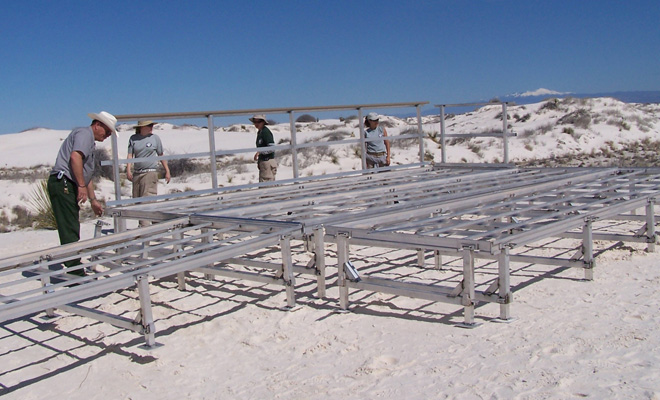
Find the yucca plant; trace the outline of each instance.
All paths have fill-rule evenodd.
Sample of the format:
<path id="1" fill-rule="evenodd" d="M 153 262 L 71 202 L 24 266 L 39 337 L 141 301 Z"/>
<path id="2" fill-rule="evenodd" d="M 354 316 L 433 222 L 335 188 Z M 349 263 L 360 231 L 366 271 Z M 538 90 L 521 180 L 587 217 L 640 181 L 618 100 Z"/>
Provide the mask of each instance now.
<path id="1" fill-rule="evenodd" d="M 32 210 L 35 214 L 35 228 L 42 229 L 56 229 L 57 227 L 54 214 L 47 187 L 47 180 L 41 180 L 33 190 L 30 196 L 29 204 Z"/>

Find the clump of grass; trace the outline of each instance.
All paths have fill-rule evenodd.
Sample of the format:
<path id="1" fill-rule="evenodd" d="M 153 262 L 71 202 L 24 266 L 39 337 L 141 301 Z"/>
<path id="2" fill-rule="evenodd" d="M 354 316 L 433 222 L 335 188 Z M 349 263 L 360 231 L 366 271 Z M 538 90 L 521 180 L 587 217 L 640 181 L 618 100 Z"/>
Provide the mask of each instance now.
<path id="1" fill-rule="evenodd" d="M 56 229 L 57 227 L 53 210 L 47 188 L 47 180 L 41 180 L 31 193 L 28 203 L 35 215 L 34 220 L 35 224 L 34 228 L 45 229 Z"/>

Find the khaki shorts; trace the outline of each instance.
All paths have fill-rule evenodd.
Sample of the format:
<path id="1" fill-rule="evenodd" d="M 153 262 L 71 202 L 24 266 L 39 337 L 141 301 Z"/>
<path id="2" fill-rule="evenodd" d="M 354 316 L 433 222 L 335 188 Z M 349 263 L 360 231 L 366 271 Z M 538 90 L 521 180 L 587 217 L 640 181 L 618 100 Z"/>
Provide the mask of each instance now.
<path id="1" fill-rule="evenodd" d="M 277 163 L 275 159 L 271 159 L 266 161 L 258 161 L 259 177 L 259 182 L 274 181 L 277 171 Z"/>
<path id="2" fill-rule="evenodd" d="M 158 173 L 157 171 L 148 171 L 150 172 L 138 173 L 134 173 L 133 178 L 132 197 L 135 198 L 140 197 L 153 196 L 157 195 Z"/>

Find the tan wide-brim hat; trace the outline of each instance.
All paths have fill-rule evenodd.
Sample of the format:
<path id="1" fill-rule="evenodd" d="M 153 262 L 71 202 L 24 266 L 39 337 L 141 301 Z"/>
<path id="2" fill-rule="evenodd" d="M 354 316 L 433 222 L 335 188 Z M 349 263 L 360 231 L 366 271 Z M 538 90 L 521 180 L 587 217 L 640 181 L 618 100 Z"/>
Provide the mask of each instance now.
<path id="1" fill-rule="evenodd" d="M 97 120 L 101 122 L 109 128 L 113 132 L 111 133 L 116 133 L 116 126 L 117 121 L 116 117 L 106 111 L 102 111 L 97 114 L 95 113 L 88 113 L 88 117 L 89 117 L 93 120 Z"/>
<path id="2" fill-rule="evenodd" d="M 138 128 L 146 126 L 152 126 L 156 124 L 156 122 L 149 120 L 142 120 L 137 122 L 137 125 L 134 125 L 133 128 Z"/>
<path id="3" fill-rule="evenodd" d="M 256 119 L 257 120 L 263 120 L 267 126 L 268 124 L 268 122 L 266 118 L 266 115 L 262 114 L 256 114 L 248 120 L 254 123 Z"/>

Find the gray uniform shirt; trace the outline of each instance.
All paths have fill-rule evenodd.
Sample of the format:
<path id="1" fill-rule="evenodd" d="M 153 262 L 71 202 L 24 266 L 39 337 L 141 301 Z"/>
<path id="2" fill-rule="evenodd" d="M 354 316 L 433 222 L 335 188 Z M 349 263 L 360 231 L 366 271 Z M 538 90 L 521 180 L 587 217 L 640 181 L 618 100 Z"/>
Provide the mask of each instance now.
<path id="1" fill-rule="evenodd" d="M 133 158 L 153 157 L 157 155 L 162 157 L 163 153 L 162 144 L 160 139 L 157 135 L 151 134 L 147 136 L 144 136 L 140 134 L 135 134 L 130 137 L 128 147 L 128 153 L 133 154 Z M 140 172 L 140 170 L 151 169 L 156 169 L 158 166 L 159 160 L 154 160 L 152 161 L 148 161 L 136 162 L 134 166 L 133 172 Z"/>
<path id="2" fill-rule="evenodd" d="M 382 153 L 387 151 L 384 140 L 375 140 L 377 141 L 366 142 L 366 148 L 368 153 Z M 369 139 L 376 138 L 385 138 L 384 132 L 383 128 L 379 125 L 374 130 L 368 129 L 365 130 L 365 137 Z"/>
<path id="3" fill-rule="evenodd" d="M 87 127 L 75 128 L 67 137 L 62 144 L 58 153 L 51 175 L 61 172 L 70 180 L 78 184 L 74 179 L 70 162 L 70 156 L 73 151 L 77 151 L 83 154 L 83 173 L 86 186 L 92 179 L 95 163 L 94 157 L 95 141 L 91 126 Z"/>

